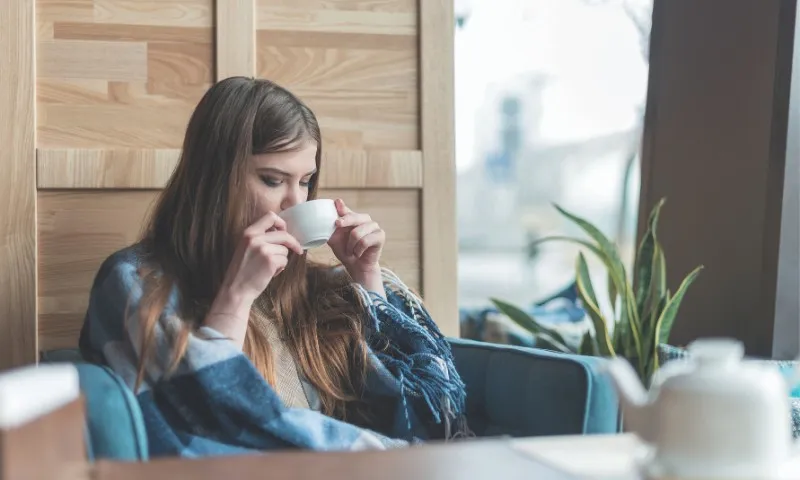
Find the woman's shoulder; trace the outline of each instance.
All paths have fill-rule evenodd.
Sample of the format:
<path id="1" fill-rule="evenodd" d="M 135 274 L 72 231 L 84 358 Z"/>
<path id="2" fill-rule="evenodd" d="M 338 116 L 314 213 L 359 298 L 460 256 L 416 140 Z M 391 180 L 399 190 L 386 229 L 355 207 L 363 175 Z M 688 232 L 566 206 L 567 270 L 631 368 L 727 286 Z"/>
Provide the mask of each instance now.
<path id="1" fill-rule="evenodd" d="M 133 244 L 118 250 L 109 255 L 101 264 L 96 274 L 92 288 L 93 290 L 120 287 L 127 290 L 140 283 L 140 270 L 144 263 L 145 254 L 144 247 L 140 244 Z"/>

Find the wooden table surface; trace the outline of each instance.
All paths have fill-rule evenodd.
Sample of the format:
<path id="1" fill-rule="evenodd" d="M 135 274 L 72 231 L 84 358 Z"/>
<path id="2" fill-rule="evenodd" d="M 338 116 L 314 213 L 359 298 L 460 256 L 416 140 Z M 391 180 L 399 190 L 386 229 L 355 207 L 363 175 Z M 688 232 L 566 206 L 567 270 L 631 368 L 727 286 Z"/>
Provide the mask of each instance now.
<path id="1" fill-rule="evenodd" d="M 628 434 L 615 435 L 562 436 L 509 439 L 474 440 L 448 444 L 432 444 L 396 450 L 347 453 L 298 452 L 212 458 L 196 460 L 176 459 L 155 460 L 145 463 L 128 463 L 101 461 L 88 468 L 86 464 L 72 471 L 64 468 L 57 480 L 167 480 L 180 479 L 203 480 L 249 480 L 253 479 L 308 480 L 312 479 L 337 480 L 469 480 L 478 479 L 501 480 L 643 480 L 636 465 L 636 451 L 641 445 L 635 436 Z M 787 463 L 780 479 L 800 480 L 800 452 Z M 659 480 L 678 480 L 673 477 Z"/>
<path id="2" fill-rule="evenodd" d="M 179 479 L 208 480 L 292 479 L 297 480 L 373 480 L 377 478 L 384 480 L 461 480 L 485 479 L 498 480 L 580 480 L 578 476 L 558 470 L 517 449 L 509 439 L 463 441 L 446 445 L 428 445 L 395 450 L 348 453 L 320 453 L 300 452 L 183 460 L 171 459 L 155 460 L 145 463 L 121 463 L 101 461 L 94 466 L 91 477 L 95 480 L 175 480 Z"/>

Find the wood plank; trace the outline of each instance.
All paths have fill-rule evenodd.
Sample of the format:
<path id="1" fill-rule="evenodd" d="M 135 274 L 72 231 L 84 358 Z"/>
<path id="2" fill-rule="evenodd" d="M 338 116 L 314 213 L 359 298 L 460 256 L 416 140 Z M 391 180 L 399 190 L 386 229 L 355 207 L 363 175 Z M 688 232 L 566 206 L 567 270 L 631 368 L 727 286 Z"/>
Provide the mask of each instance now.
<path id="1" fill-rule="evenodd" d="M 39 189 L 62 189 L 66 188 L 99 189 L 107 188 L 150 189 L 163 187 L 175 168 L 180 152 L 176 149 L 109 149 L 105 150 L 77 149 L 38 149 L 37 154 L 37 184 Z"/>
<path id="2" fill-rule="evenodd" d="M 82 105 L 101 104 L 107 104 L 111 103 L 108 93 L 109 87 L 107 81 L 103 80 L 81 79 L 40 79 L 37 79 L 37 101 L 41 104 Z M 38 120 L 42 124 L 43 116 L 40 111 Z"/>
<path id="3" fill-rule="evenodd" d="M 38 147 L 45 148 L 179 148 L 182 144 L 187 122 L 194 108 L 190 103 L 164 97 L 150 99 L 137 96 L 134 104 L 117 103 L 104 105 L 93 104 L 76 105 L 40 104 L 38 110 L 40 117 Z"/>
<path id="4" fill-rule="evenodd" d="M 290 46 L 284 47 L 259 44 L 257 54 L 257 76 L 268 78 L 292 90 L 301 89 L 337 89 L 361 91 L 416 91 L 418 87 L 418 55 L 416 49 L 400 50 L 381 50 L 378 46 L 364 45 L 360 48 L 339 47 L 335 42 L 328 46 L 320 48 Z"/>
<path id="5" fill-rule="evenodd" d="M 300 47 L 325 48 L 335 45 L 339 48 L 363 48 L 367 45 L 378 50 L 397 50 L 416 51 L 418 47 L 418 39 L 416 34 L 399 35 L 373 34 L 330 32 L 316 32 L 312 33 L 300 31 L 270 30 L 257 30 L 257 45 L 284 47 Z"/>
<path id="6" fill-rule="evenodd" d="M 323 152 L 325 160 L 321 171 L 320 186 L 325 188 L 422 188 L 422 153 L 418 151 L 364 151 L 334 150 L 329 153 Z"/>
<path id="7" fill-rule="evenodd" d="M 39 287 L 39 344 L 42 351 L 57 348 L 74 348 L 85 313 L 92 281 L 102 261 L 113 252 L 136 241 L 140 234 L 143 222 L 158 193 L 154 191 L 40 191 L 38 222 L 40 238 Z M 395 271 L 412 289 L 419 286 L 419 190 L 359 190 L 320 190 L 320 198 L 343 198 L 352 209 L 370 214 L 387 232 L 388 241 L 383 256 L 383 265 Z M 325 248 L 314 252 L 313 258 L 327 263 L 331 261 L 333 255 Z"/>
<path id="8" fill-rule="evenodd" d="M 133 25 L 177 27 L 213 27 L 213 15 L 212 4 L 214 0 L 94 0 L 94 23 L 103 23 Z"/>
<path id="9" fill-rule="evenodd" d="M 256 50 L 255 43 L 256 30 L 255 21 L 255 0 L 217 0 L 216 5 L 216 77 L 218 81 L 233 76 L 245 76 L 250 77 L 255 75 L 256 65 L 255 55 Z"/>
<path id="10" fill-rule="evenodd" d="M 374 10 L 349 10 L 327 6 L 320 8 L 314 8 L 310 5 L 286 4 L 281 5 L 269 0 L 260 0 L 258 4 L 257 17 L 257 29 L 262 30 L 306 32 L 325 32 L 388 35 L 415 35 L 417 28 L 417 15 L 415 11 L 398 12 Z"/>
<path id="11" fill-rule="evenodd" d="M 141 25 L 61 22 L 52 24 L 52 36 L 57 39 L 145 42 L 170 42 L 211 44 L 214 40 L 212 28 Z"/>
<path id="12" fill-rule="evenodd" d="M 178 42 L 156 42 L 150 41 L 147 45 L 147 63 L 148 85 L 150 89 L 163 91 L 163 88 L 159 89 L 159 85 L 176 85 L 180 87 L 202 86 L 205 91 L 213 80 L 213 48 L 211 44 Z"/>
<path id="13" fill-rule="evenodd" d="M 0 57 L 3 63 L 0 73 L 0 117 L 5 120 L 0 122 L 0 167 L 3 173 L 0 177 L 0 255 L 0 331 L 0 370 L 35 362 L 37 358 L 36 243 L 35 137 L 36 123 L 34 50 L 36 41 L 35 0 L 0 1 Z"/>
<path id="14" fill-rule="evenodd" d="M 142 42 L 113 42 L 66 40 L 40 41 L 37 48 L 37 77 L 42 78 L 76 78 L 128 81 L 147 80 L 147 44 Z"/>
<path id="15" fill-rule="evenodd" d="M 39 189 L 158 189 L 163 188 L 178 162 L 180 150 L 176 149 L 38 149 L 37 154 L 37 184 Z M 335 150 L 326 153 L 320 181 L 322 188 L 420 188 L 422 184 L 422 154 L 418 151 L 361 151 Z"/>
<path id="16" fill-rule="evenodd" d="M 94 16 L 93 5 L 93 0 L 36 0 L 35 3 L 37 21 L 58 22 L 91 22 Z"/>
<path id="17" fill-rule="evenodd" d="M 329 9 L 334 10 L 357 11 L 391 12 L 402 13 L 416 13 L 418 0 L 257 0 L 261 3 L 269 2 L 269 5 L 285 8 L 291 7 L 310 11 Z"/>
<path id="18" fill-rule="evenodd" d="M 419 98 L 416 90 L 401 91 L 383 90 L 353 90 L 318 88 L 293 88 L 292 92 L 300 98 L 312 109 L 320 122 L 330 120 L 330 127 L 343 129 L 350 128 L 364 132 L 380 129 L 398 130 L 412 126 L 415 132 L 419 127 Z M 329 129 L 324 127 L 323 137 L 329 137 Z"/>
<path id="19" fill-rule="evenodd" d="M 40 20 L 37 20 L 36 24 L 37 28 L 37 40 L 42 41 L 54 40 L 54 23 Z"/>
<path id="20" fill-rule="evenodd" d="M 107 125 L 102 128 L 88 127 L 67 124 L 53 125 L 39 124 L 37 146 L 44 148 L 134 148 L 178 148 L 181 144 L 179 137 L 183 132 L 179 126 L 173 127 L 171 129 L 153 128 L 145 124 L 135 124 Z M 39 116 L 43 115 L 40 108 Z"/>
<path id="21" fill-rule="evenodd" d="M 420 54 L 421 138 L 423 157 L 423 182 L 427 187 L 422 190 L 422 283 L 425 300 L 433 318 L 445 335 L 458 336 L 459 330 L 457 299 L 457 278 L 456 191 L 454 128 L 454 22 L 453 0 L 420 0 Z"/>

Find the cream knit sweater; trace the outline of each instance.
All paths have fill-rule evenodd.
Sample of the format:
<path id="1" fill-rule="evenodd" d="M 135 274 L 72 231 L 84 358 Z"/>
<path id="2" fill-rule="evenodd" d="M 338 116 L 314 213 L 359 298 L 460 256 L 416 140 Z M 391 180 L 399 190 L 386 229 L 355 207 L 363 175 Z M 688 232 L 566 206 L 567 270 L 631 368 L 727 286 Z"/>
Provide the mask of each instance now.
<path id="1" fill-rule="evenodd" d="M 302 378 L 294 355 L 289 346 L 282 338 L 275 322 L 263 313 L 264 308 L 254 308 L 253 323 L 249 327 L 259 329 L 268 340 L 271 354 L 275 366 L 276 392 L 287 407 L 294 408 L 313 408 L 318 409 L 315 399 L 315 393 L 312 386 Z"/>

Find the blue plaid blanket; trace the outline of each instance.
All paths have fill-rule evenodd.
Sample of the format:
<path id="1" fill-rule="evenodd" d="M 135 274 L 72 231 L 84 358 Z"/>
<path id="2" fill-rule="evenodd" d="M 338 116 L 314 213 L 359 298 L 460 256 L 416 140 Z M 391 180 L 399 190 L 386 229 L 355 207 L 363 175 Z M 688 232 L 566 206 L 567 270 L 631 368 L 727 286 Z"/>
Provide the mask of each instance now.
<path id="1" fill-rule="evenodd" d="M 371 351 L 365 398 L 372 410 L 382 413 L 374 425 L 353 425 L 308 409 L 288 408 L 238 347 L 207 326 L 191 334 L 186 355 L 172 374 L 163 373 L 172 360 L 168 340 L 178 330 L 181 322 L 176 318 L 178 294 L 174 291 L 156 329 L 157 352 L 136 395 L 143 414 L 151 456 L 181 456 L 188 457 L 237 454 L 279 449 L 341 450 L 379 449 L 403 446 L 432 438 L 450 437 L 453 424 L 464 429 L 465 388 L 454 366 L 449 345 L 429 316 L 419 299 L 388 270 L 384 275 L 388 299 L 356 287 L 369 312 L 364 331 Z M 110 366 L 132 389 L 135 385 L 141 336 L 135 311 L 142 297 L 142 285 L 138 272 L 142 259 L 135 246 L 116 252 L 104 262 L 95 278 L 80 339 L 81 352 L 87 360 Z"/>

